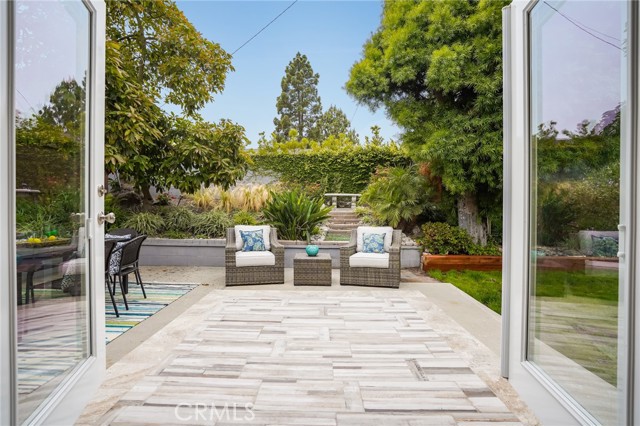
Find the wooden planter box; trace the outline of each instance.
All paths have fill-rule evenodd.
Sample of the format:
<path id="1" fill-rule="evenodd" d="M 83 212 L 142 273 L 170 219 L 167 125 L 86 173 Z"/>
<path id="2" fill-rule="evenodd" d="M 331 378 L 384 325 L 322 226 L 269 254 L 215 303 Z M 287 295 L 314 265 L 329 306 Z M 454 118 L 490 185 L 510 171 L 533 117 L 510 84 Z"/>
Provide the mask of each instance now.
<path id="1" fill-rule="evenodd" d="M 553 270 L 576 271 L 583 271 L 591 269 L 618 269 L 618 257 L 592 257 L 570 256 L 540 256 L 536 258 L 537 269 Z"/>
<path id="2" fill-rule="evenodd" d="M 458 270 L 491 271 L 502 270 L 502 256 L 496 256 L 462 255 L 439 255 L 423 254 L 422 259 L 422 267 L 425 272 L 432 270 L 439 270 L 443 271 Z"/>

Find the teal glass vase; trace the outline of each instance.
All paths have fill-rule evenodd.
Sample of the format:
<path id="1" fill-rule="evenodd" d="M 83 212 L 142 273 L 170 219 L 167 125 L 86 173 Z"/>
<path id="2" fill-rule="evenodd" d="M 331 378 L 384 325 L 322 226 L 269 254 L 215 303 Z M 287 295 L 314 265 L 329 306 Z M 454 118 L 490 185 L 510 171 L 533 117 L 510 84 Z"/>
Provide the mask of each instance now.
<path id="1" fill-rule="evenodd" d="M 319 247 L 317 245 L 313 245 L 309 244 L 311 245 L 307 245 L 305 250 L 306 250 L 307 255 L 313 257 L 317 255 L 319 251 Z"/>

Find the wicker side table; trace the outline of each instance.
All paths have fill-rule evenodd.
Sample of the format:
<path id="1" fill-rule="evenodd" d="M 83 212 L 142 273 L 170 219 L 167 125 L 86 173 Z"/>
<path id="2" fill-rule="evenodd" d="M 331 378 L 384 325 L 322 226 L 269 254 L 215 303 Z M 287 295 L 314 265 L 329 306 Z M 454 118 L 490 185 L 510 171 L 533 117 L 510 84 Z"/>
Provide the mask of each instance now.
<path id="1" fill-rule="evenodd" d="M 330 255 L 326 253 L 321 253 L 314 257 L 311 257 L 304 253 L 300 253 L 295 255 L 293 263 L 294 265 L 294 285 L 331 286 L 332 261 Z"/>

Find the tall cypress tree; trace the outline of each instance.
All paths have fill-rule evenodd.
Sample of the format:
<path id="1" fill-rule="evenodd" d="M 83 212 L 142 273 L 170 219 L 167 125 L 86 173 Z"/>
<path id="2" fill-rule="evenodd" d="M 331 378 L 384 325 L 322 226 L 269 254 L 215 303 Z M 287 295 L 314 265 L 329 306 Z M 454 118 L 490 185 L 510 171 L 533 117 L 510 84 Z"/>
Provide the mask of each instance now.
<path id="1" fill-rule="evenodd" d="M 277 140 L 283 140 L 287 138 L 291 129 L 296 129 L 299 139 L 306 137 L 315 139 L 317 131 L 316 124 L 322 113 L 321 101 L 317 89 L 320 74 L 314 73 L 310 63 L 307 57 L 298 52 L 285 69 L 285 75 L 281 82 L 282 93 L 277 99 L 276 105 L 278 117 L 274 118 L 275 130 Z"/>

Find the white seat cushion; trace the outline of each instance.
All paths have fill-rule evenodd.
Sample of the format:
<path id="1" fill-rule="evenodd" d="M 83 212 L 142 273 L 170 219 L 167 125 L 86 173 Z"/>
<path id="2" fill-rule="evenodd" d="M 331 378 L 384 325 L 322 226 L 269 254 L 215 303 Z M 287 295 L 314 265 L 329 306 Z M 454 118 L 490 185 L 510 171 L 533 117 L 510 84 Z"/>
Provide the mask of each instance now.
<path id="1" fill-rule="evenodd" d="M 236 254 L 236 267 L 259 266 L 275 266 L 275 256 L 272 252 L 266 251 L 255 251 L 247 252 L 237 251 Z"/>
<path id="2" fill-rule="evenodd" d="M 268 252 L 271 248 L 270 243 L 270 225 L 258 226 L 242 225 L 238 225 L 234 227 L 235 234 L 236 248 L 237 252 L 243 249 L 243 242 L 239 231 L 249 231 L 262 230 L 265 247 Z"/>
<path id="3" fill-rule="evenodd" d="M 385 234 L 384 241 L 384 246 L 385 252 L 389 252 L 392 243 L 393 233 L 393 227 L 371 227 L 361 226 L 357 228 L 357 238 L 356 251 L 359 253 L 363 251 L 363 237 L 365 233 L 370 234 L 370 233 L 379 234 Z"/>
<path id="4" fill-rule="evenodd" d="M 389 269 L 389 253 L 377 254 L 379 253 L 356 253 L 349 257 L 349 263 L 350 267 L 365 267 L 374 268 Z"/>

